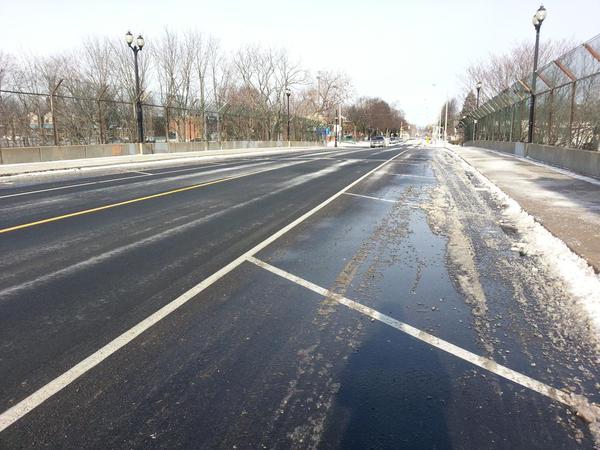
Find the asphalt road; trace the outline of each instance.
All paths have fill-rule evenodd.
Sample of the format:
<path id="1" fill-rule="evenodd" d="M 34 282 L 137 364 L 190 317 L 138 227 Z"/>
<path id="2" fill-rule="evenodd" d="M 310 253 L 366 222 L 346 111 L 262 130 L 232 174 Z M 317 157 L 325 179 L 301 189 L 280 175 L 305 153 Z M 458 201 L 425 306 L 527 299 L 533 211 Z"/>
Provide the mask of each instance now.
<path id="1" fill-rule="evenodd" d="M 547 270 L 540 256 L 519 251 L 519 230 L 502 215 L 503 205 L 448 151 L 409 144 L 379 149 L 357 148 L 198 163 L 177 162 L 0 179 L 0 448 L 541 448 L 594 448 L 594 438 L 586 410 L 600 401 L 598 357 L 593 334 L 561 280 Z"/>

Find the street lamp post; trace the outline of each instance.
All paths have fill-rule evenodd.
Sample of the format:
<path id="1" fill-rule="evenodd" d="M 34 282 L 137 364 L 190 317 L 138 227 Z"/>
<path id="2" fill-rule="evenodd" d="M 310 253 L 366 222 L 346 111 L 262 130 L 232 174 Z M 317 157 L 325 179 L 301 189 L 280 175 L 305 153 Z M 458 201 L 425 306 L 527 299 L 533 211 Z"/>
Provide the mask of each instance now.
<path id="1" fill-rule="evenodd" d="M 482 85 L 482 81 L 480 81 L 476 83 L 476 93 L 477 91 L 476 100 L 476 109 L 479 108 L 480 98 L 480 93 Z M 474 120 L 473 129 L 473 141 L 475 140 L 476 134 L 476 128 L 477 120 Z"/>
<path id="2" fill-rule="evenodd" d="M 292 145 L 291 144 L 290 133 L 290 101 L 291 91 L 288 87 L 287 89 L 286 87 L 285 92 L 287 99 L 287 134 L 288 146 Z"/>
<path id="3" fill-rule="evenodd" d="M 335 121 L 334 130 L 335 128 L 334 139 L 334 147 L 337 148 L 338 146 L 338 132 L 337 128 L 338 118 L 336 113 Z"/>
<path id="4" fill-rule="evenodd" d="M 539 50 L 539 38 L 541 26 L 547 14 L 547 11 L 542 4 L 532 18 L 532 22 L 536 31 L 536 37 L 534 55 L 533 71 L 532 80 L 530 102 L 528 136 L 528 143 L 532 143 L 533 139 L 534 118 L 535 110 L 535 97 L 537 76 L 536 72 L 537 70 Z"/>
<path id="5" fill-rule="evenodd" d="M 128 31 L 125 36 L 126 43 L 132 50 L 134 54 L 134 67 L 135 73 L 136 95 L 136 112 L 138 135 L 138 143 L 144 143 L 143 117 L 143 113 L 141 99 L 140 82 L 139 78 L 138 59 L 138 52 L 141 51 L 144 45 L 144 38 L 139 34 L 136 40 L 136 45 L 132 45 L 134 38 L 130 31 Z"/>

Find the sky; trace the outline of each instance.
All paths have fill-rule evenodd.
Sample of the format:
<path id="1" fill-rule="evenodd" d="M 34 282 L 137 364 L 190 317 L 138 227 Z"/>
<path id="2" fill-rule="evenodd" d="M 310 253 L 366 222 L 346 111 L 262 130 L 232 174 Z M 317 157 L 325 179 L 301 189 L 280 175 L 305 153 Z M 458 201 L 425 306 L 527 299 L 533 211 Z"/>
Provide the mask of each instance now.
<path id="1" fill-rule="evenodd" d="M 502 53 L 519 41 L 535 39 L 531 18 L 539 6 L 539 0 L 325 0 L 286 1 L 282 0 L 168 0 L 123 1 L 53 0 L 0 0 L 0 15 L 3 19 L 0 29 L 0 49 L 12 53 L 27 52 L 44 55 L 77 48 L 87 36 L 121 36 L 129 29 L 135 34 L 142 33 L 147 42 L 162 32 L 165 27 L 174 30 L 198 29 L 216 36 L 225 49 L 233 50 L 248 43 L 286 49 L 314 74 L 319 70 L 345 71 L 352 79 L 355 96 L 377 96 L 403 109 L 410 122 L 423 125 L 432 122 L 447 96 L 458 96 L 465 92 L 459 77 L 469 65 L 485 59 L 490 53 Z M 544 3 L 549 15 L 542 25 L 541 40 L 569 38 L 580 44 L 600 33 L 600 0 L 549 0 Z"/>

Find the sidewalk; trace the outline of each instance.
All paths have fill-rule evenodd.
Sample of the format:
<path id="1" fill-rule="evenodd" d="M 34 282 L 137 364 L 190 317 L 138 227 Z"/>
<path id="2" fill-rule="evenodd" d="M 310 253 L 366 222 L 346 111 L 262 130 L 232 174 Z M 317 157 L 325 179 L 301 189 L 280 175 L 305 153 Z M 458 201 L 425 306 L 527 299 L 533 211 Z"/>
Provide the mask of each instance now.
<path id="1" fill-rule="evenodd" d="M 448 149 L 456 153 L 485 176 L 520 205 L 526 211 L 554 235 L 560 239 L 574 252 L 586 260 L 596 272 L 600 274 L 600 180 L 591 179 L 568 173 L 563 170 L 539 164 L 523 159 L 476 147 L 465 147 L 449 145 Z"/>
<path id="2" fill-rule="evenodd" d="M 125 164 L 141 164 L 158 161 L 215 159 L 254 156 L 265 156 L 284 153 L 299 152 L 313 152 L 327 149 L 321 146 L 312 147 L 274 147 L 220 150 L 210 150 L 191 152 L 150 154 L 138 155 L 116 156 L 80 159 L 12 164 L 0 164 L 0 176 L 16 175 L 35 172 L 96 167 L 106 167 Z"/>

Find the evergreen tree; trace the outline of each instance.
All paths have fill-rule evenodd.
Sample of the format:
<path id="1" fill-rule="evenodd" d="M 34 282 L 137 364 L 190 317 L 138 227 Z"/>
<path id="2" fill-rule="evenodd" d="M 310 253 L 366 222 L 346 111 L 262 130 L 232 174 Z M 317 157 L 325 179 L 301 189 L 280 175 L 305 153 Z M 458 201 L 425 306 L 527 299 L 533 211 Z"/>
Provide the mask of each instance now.
<path id="1" fill-rule="evenodd" d="M 471 91 L 469 91 L 469 92 L 465 98 L 463 105 L 463 107 L 461 113 L 461 117 L 466 116 L 476 109 L 476 98 L 475 94 Z"/>

